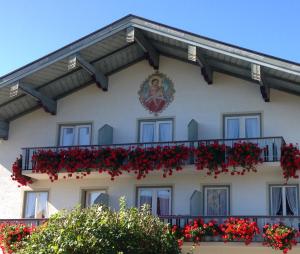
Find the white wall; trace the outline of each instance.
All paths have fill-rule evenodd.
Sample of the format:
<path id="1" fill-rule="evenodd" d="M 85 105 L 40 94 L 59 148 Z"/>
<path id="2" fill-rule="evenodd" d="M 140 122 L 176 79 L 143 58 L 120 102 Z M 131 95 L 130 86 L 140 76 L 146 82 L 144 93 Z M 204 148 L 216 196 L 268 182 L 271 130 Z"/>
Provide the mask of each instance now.
<path id="1" fill-rule="evenodd" d="M 108 92 L 104 92 L 94 85 L 92 85 L 58 101 L 58 111 L 56 116 L 52 116 L 41 109 L 26 115 L 10 123 L 10 133 L 8 141 L 4 141 L 0 145 L 0 218 L 20 217 L 22 204 L 22 190 L 17 188 L 15 183 L 10 180 L 10 168 L 17 155 L 21 153 L 21 147 L 42 146 L 55 146 L 57 141 L 57 127 L 59 123 L 80 122 L 93 122 L 93 142 L 97 144 L 97 130 L 105 124 L 109 124 L 114 127 L 114 143 L 137 142 L 137 119 L 154 117 L 143 108 L 139 101 L 137 93 L 141 83 L 154 71 L 145 60 L 109 77 L 109 87 Z M 253 83 L 217 73 L 214 74 L 214 85 L 207 85 L 204 81 L 199 68 L 173 59 L 161 57 L 160 71 L 168 76 L 174 82 L 176 91 L 174 100 L 165 111 L 161 113 L 158 117 L 175 117 L 175 140 L 187 140 L 187 125 L 192 118 L 200 122 L 200 139 L 222 138 L 222 114 L 229 113 L 258 112 L 262 113 L 263 131 L 263 136 L 283 136 L 289 142 L 300 142 L 300 134 L 299 130 L 300 120 L 300 98 L 295 96 L 274 90 L 271 91 L 271 103 L 265 103 L 260 94 L 259 87 Z M 50 188 L 50 201 L 56 209 L 75 204 L 78 200 L 78 188 L 82 186 L 111 186 L 111 195 L 117 197 L 121 194 L 133 194 L 136 181 L 127 179 L 120 179 L 112 184 L 108 181 L 97 180 L 83 182 L 79 185 L 72 181 L 52 183 L 38 182 L 32 188 L 41 187 Z M 173 184 L 176 197 L 174 203 L 175 211 L 179 213 L 186 213 L 184 202 L 189 195 L 186 188 L 194 189 L 200 186 L 202 182 L 218 182 L 208 178 L 203 179 L 192 176 L 185 176 L 185 179 L 175 177 L 170 180 L 147 178 L 144 183 L 159 184 Z M 252 192 L 254 197 L 265 196 L 266 181 L 278 182 L 282 181 L 281 173 L 276 174 L 270 178 L 253 176 L 234 180 L 230 177 L 224 178 L 224 182 L 232 184 L 232 195 L 238 191 L 241 200 Z M 258 204 L 256 208 L 251 204 L 233 206 L 233 213 L 265 213 L 265 199 L 252 201 Z M 129 198 L 129 202 L 133 205 L 134 201 Z"/>

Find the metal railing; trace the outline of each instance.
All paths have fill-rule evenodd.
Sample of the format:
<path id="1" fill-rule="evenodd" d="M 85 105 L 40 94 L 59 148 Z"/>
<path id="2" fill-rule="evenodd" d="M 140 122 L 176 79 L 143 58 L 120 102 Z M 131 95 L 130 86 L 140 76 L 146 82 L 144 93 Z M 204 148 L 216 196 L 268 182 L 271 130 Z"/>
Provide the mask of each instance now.
<path id="1" fill-rule="evenodd" d="M 281 223 L 287 226 L 293 227 L 300 232 L 300 216 L 252 216 L 254 215 L 246 216 L 193 216 L 170 215 L 166 216 L 158 216 L 162 222 L 170 224 L 171 226 L 176 225 L 181 228 L 183 228 L 187 224 L 197 219 L 201 218 L 206 223 L 213 219 L 220 226 L 227 218 L 247 218 L 256 222 L 261 234 L 255 236 L 254 241 L 257 242 L 262 242 L 263 240 L 262 236 L 263 232 L 263 227 L 267 224 L 272 224 L 270 225 Z M 209 240 L 206 238 L 202 239 L 205 241 L 223 241 L 219 235 L 215 237 L 211 237 Z M 297 242 L 300 242 L 300 235 L 297 239 Z"/>
<path id="2" fill-rule="evenodd" d="M 263 240 L 262 236 L 263 230 L 264 225 L 269 224 L 273 225 L 274 224 L 283 223 L 284 225 L 292 227 L 299 231 L 300 231 L 300 216 L 260 216 L 251 215 L 247 216 L 243 215 L 237 216 L 193 216 L 185 215 L 187 216 L 181 215 L 168 215 L 164 216 L 159 216 L 160 220 L 164 223 L 172 225 L 170 226 L 176 225 L 181 228 L 182 228 L 187 224 L 193 221 L 193 220 L 201 218 L 206 223 L 213 219 L 220 226 L 227 218 L 247 218 L 256 222 L 260 230 L 260 234 L 255 236 L 253 240 L 255 242 L 262 242 Z M 0 219 L 0 223 L 19 224 L 23 224 L 31 226 L 38 226 L 42 224 L 48 220 L 46 219 Z M 203 238 L 202 241 L 223 241 L 220 236 L 215 236 L 208 238 Z M 296 242 L 300 242 L 300 237 L 298 237 Z"/>
<path id="3" fill-rule="evenodd" d="M 236 143 L 243 142 L 247 142 L 257 144 L 261 148 L 265 148 L 261 156 L 264 162 L 275 162 L 280 160 L 281 152 L 281 148 L 283 144 L 285 144 L 283 137 L 266 137 L 262 138 L 256 138 L 234 139 L 213 139 L 205 140 L 183 141 L 160 142 L 138 143 L 126 143 L 122 144 L 102 145 L 74 146 L 40 147 L 31 147 L 22 149 L 22 170 L 32 170 L 32 156 L 40 150 L 51 150 L 55 152 L 72 148 L 91 149 L 100 149 L 105 147 L 118 148 L 116 147 L 128 148 L 137 147 L 144 148 L 160 146 L 179 146 L 183 145 L 188 147 L 195 148 L 199 147 L 202 144 L 207 145 L 215 143 L 224 144 L 227 146 L 232 147 Z M 188 164 L 192 164 L 193 160 L 189 159 L 186 163 Z"/>
<path id="4" fill-rule="evenodd" d="M 48 220 L 46 219 L 27 219 L 23 218 L 25 219 L 0 219 L 0 224 L 4 223 L 9 224 L 24 224 L 30 226 L 38 226 L 42 224 L 46 221 Z"/>

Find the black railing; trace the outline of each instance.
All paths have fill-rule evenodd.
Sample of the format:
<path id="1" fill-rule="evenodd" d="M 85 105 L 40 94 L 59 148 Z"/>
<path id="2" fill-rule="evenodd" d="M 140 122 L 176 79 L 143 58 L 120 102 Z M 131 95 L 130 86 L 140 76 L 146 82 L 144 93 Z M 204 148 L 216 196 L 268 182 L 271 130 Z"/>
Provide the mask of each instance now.
<path id="1" fill-rule="evenodd" d="M 281 223 L 287 226 L 293 227 L 300 232 L 300 216 L 243 216 L 190 216 L 170 215 L 168 216 L 160 216 L 160 219 L 162 222 L 170 224 L 171 226 L 176 225 L 181 228 L 182 228 L 187 224 L 197 219 L 201 218 L 206 223 L 213 219 L 220 226 L 227 218 L 247 218 L 256 222 L 261 234 L 255 236 L 254 241 L 257 242 L 262 242 L 263 240 L 262 236 L 263 230 L 264 225 L 269 224 L 273 225 L 277 223 L 277 224 Z M 204 238 L 203 241 L 222 241 L 221 236 L 215 236 L 217 237 Z M 300 235 L 297 239 L 297 242 L 300 242 Z"/>
<path id="2" fill-rule="evenodd" d="M 30 226 L 38 226 L 42 224 L 48 220 L 46 219 L 27 219 L 23 218 L 25 219 L 0 219 L 0 224 L 4 223 L 9 224 L 22 224 Z"/>
<path id="3" fill-rule="evenodd" d="M 159 217 L 162 222 L 166 224 L 170 224 L 171 226 L 176 225 L 181 228 L 182 228 L 187 224 L 194 221 L 193 220 L 201 218 L 206 223 L 213 219 L 220 226 L 227 218 L 247 218 L 256 222 L 260 230 L 260 234 L 255 236 L 254 242 L 262 242 L 263 240 L 262 236 L 263 230 L 264 225 L 269 224 L 273 225 L 277 223 L 277 224 L 281 223 L 287 226 L 292 227 L 300 232 L 300 216 L 258 216 L 252 215 L 246 216 L 244 215 L 236 216 L 188 216 L 190 215 L 185 216 L 179 215 L 168 215 L 164 216 Z M 0 219 L 0 223 L 19 224 L 23 224 L 31 226 L 38 226 L 42 224 L 48 220 L 46 219 Z M 205 241 L 222 241 L 221 236 L 216 236 L 212 237 L 206 237 L 200 240 Z M 296 242 L 300 242 L 300 237 L 298 237 Z"/>
<path id="4" fill-rule="evenodd" d="M 266 137 L 262 138 L 256 138 L 234 139 L 215 139 L 205 140 L 183 141 L 160 142 L 138 143 L 130 143 L 107 145 L 69 146 L 45 147 L 38 147 L 22 148 L 22 166 L 23 170 L 32 170 L 32 162 L 31 158 L 37 151 L 42 150 L 51 150 L 55 152 L 72 148 L 93 149 L 99 149 L 105 147 L 110 147 L 114 148 L 119 147 L 127 148 L 136 147 L 141 147 L 143 148 L 159 146 L 178 146 L 182 145 L 193 148 L 196 148 L 202 144 L 207 145 L 212 144 L 216 142 L 231 147 L 236 143 L 243 142 L 247 142 L 257 144 L 261 148 L 265 148 L 261 156 L 264 162 L 275 162 L 280 160 L 281 152 L 281 148 L 283 144 L 285 144 L 283 137 Z M 189 160 L 186 164 L 192 164 L 194 160 Z"/>

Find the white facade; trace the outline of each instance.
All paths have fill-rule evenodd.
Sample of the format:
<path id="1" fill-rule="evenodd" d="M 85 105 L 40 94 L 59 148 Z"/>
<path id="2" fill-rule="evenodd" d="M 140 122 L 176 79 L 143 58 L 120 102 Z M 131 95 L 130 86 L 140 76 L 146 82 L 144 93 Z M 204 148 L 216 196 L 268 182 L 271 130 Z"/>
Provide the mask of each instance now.
<path id="1" fill-rule="evenodd" d="M 153 71 L 147 61 L 141 61 L 109 77 L 109 89 L 105 93 L 94 84 L 82 89 L 58 101 L 57 115 L 52 116 L 40 109 L 17 119 L 10 123 L 9 139 L 0 143 L 0 214 L 0 218 L 22 218 L 24 190 L 49 190 L 49 215 L 63 208 L 69 209 L 82 202 L 82 190 L 91 189 L 105 189 L 109 196 L 109 204 L 114 208 L 118 208 L 118 200 L 121 196 L 125 195 L 130 206 L 136 205 L 136 188 L 140 186 L 165 186 L 172 187 L 172 214 L 190 214 L 190 198 L 195 189 L 202 191 L 203 186 L 210 185 L 230 185 L 230 215 L 269 215 L 269 184 L 285 184 L 279 163 L 265 163 L 259 167 L 259 173 L 249 173 L 244 176 L 221 175 L 218 179 L 208 177 L 202 172 L 196 171 L 193 167 L 189 167 L 171 177 L 163 178 L 161 173 L 151 173 L 143 180 L 139 181 L 132 175 L 119 176 L 113 181 L 106 175 L 100 175 L 96 173 L 82 180 L 61 179 L 53 183 L 48 180 L 46 176 L 38 176 L 34 183 L 28 187 L 19 188 L 10 178 L 11 166 L 23 147 L 56 146 L 58 141 L 58 124 L 79 123 L 92 123 L 92 144 L 97 144 L 98 136 L 98 130 L 105 124 L 111 125 L 114 129 L 114 143 L 133 143 L 138 141 L 138 119 L 149 119 L 174 118 L 174 140 L 187 140 L 187 125 L 194 118 L 199 124 L 199 139 L 208 139 L 223 138 L 223 115 L 237 113 L 241 114 L 254 113 L 260 113 L 262 124 L 262 137 L 275 136 L 283 136 L 287 142 L 295 143 L 300 142 L 300 134 L 299 130 L 300 120 L 300 101 L 299 97 L 275 90 L 271 90 L 271 102 L 267 103 L 262 100 L 258 86 L 253 83 L 215 72 L 213 85 L 207 85 L 203 79 L 199 67 L 166 57 L 160 57 L 160 71 L 169 77 L 174 83 L 176 93 L 173 101 L 163 112 L 156 116 L 147 112 L 140 103 L 137 93 L 141 84 Z M 290 183 L 299 184 L 299 180 L 291 180 Z M 36 178 L 33 173 L 31 177 Z"/>

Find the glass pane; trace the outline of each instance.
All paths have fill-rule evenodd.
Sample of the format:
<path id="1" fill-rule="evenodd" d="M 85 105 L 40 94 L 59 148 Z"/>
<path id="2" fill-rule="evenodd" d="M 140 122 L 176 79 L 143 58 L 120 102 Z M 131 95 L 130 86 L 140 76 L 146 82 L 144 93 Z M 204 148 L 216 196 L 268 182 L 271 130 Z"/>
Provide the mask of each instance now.
<path id="1" fill-rule="evenodd" d="M 169 215 L 170 213 L 170 207 L 171 191 L 169 190 L 159 190 L 157 193 L 157 216 L 164 215 Z"/>
<path id="2" fill-rule="evenodd" d="M 79 127 L 78 140 L 78 145 L 90 145 L 90 128 L 88 127 Z"/>
<path id="3" fill-rule="evenodd" d="M 37 193 L 37 205 L 36 218 L 46 218 L 48 215 L 47 209 L 48 193 L 46 192 L 39 192 L 41 193 Z"/>
<path id="4" fill-rule="evenodd" d="M 62 128 L 62 132 L 61 145 L 64 146 L 70 146 L 74 145 L 74 128 L 72 127 L 64 127 Z"/>
<path id="5" fill-rule="evenodd" d="M 172 124 L 170 123 L 159 123 L 159 141 L 165 142 L 172 141 Z"/>
<path id="6" fill-rule="evenodd" d="M 207 189 L 207 198 L 206 202 L 207 210 L 207 215 L 210 216 L 224 216 L 228 215 L 227 193 L 227 189 Z"/>
<path id="7" fill-rule="evenodd" d="M 139 191 L 139 196 L 140 194 L 139 201 L 140 206 L 145 205 L 143 204 L 148 204 L 150 207 L 151 210 L 152 206 L 152 190 L 148 190 L 144 189 Z"/>
<path id="8" fill-rule="evenodd" d="M 141 142 L 154 142 L 154 133 L 155 127 L 154 123 L 146 123 L 142 124 L 142 133 L 141 133 L 142 135 Z"/>
<path id="9" fill-rule="evenodd" d="M 36 197 L 36 193 L 32 192 L 27 192 L 26 195 L 25 214 L 25 218 L 34 218 L 35 216 Z"/>
<path id="10" fill-rule="evenodd" d="M 227 119 L 226 124 L 227 122 L 226 138 L 230 139 L 239 138 L 240 136 L 240 120 L 237 118 L 233 119 L 229 118 L 231 119 Z"/>
<path id="11" fill-rule="evenodd" d="M 86 207 L 93 206 L 91 205 L 97 204 L 101 204 L 102 202 L 101 198 L 101 194 L 105 192 L 103 191 L 90 191 L 86 192 Z"/>
<path id="12" fill-rule="evenodd" d="M 245 132 L 246 138 L 256 138 L 260 136 L 260 128 L 258 118 L 247 118 L 245 124 Z"/>

